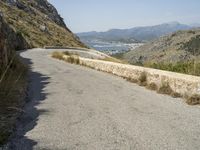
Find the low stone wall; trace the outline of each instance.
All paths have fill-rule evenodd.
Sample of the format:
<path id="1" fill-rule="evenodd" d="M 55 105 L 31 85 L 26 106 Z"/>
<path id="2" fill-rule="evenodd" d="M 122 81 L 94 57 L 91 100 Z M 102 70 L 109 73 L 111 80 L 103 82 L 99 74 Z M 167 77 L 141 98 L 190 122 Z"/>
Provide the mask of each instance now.
<path id="1" fill-rule="evenodd" d="M 64 46 L 44 46 L 44 49 L 68 49 L 79 50 L 88 51 L 92 49 L 78 47 L 74 47 Z"/>
<path id="2" fill-rule="evenodd" d="M 141 75 L 145 73 L 147 85 L 154 84 L 159 88 L 166 84 L 171 87 L 172 90 L 176 93 L 180 94 L 181 96 L 185 96 L 200 95 L 200 77 L 171 72 L 154 69 L 136 66 L 123 64 L 116 63 L 98 60 L 95 60 L 83 58 L 79 58 L 80 60 L 80 64 L 86 66 L 90 67 L 97 70 L 106 72 L 111 73 L 118 76 L 135 81 L 140 79 Z"/>

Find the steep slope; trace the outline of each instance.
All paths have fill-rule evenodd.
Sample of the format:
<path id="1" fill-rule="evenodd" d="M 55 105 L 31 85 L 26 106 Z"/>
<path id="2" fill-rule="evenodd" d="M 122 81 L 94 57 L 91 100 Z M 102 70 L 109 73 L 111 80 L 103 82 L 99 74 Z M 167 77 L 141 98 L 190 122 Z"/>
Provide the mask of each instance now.
<path id="1" fill-rule="evenodd" d="M 24 39 L 21 34 L 16 34 L 12 28 L 8 25 L 2 17 L 1 15 L 0 17 L 0 67 L 1 65 L 0 69 L 2 69 L 2 65 L 3 66 L 7 65 L 12 56 L 15 54 L 14 50 L 25 49 L 29 48 L 29 46 L 27 42 Z"/>
<path id="2" fill-rule="evenodd" d="M 159 25 L 142 27 L 137 27 L 129 29 L 113 29 L 106 32 L 93 32 L 79 33 L 77 34 L 83 42 L 84 41 L 90 41 L 96 39 L 96 40 L 109 41 L 118 41 L 130 43 L 135 42 L 139 42 L 137 41 L 144 42 L 149 41 L 160 37 L 161 36 L 174 32 L 180 30 L 190 29 L 192 27 L 176 22 L 170 22 L 172 23 L 167 23 Z"/>
<path id="3" fill-rule="evenodd" d="M 14 50 L 20 49 L 29 48 L 29 46 L 22 36 L 23 35 L 16 34 L 14 30 L 6 23 L 2 17 L 1 15 L 0 17 L 0 147 L 2 143 L 3 144 L 12 132 L 16 119 L 19 114 L 20 113 L 18 108 L 22 107 L 22 105 L 24 101 L 25 92 L 26 88 L 26 67 L 19 62 L 16 55 Z"/>
<path id="4" fill-rule="evenodd" d="M 191 61 L 191 60 L 199 58 L 200 54 L 200 29 L 192 29 L 194 30 L 183 31 L 179 31 L 174 33 L 167 36 L 162 37 L 157 40 L 148 43 L 125 54 L 124 55 L 124 59 L 133 64 L 137 63 L 140 64 L 148 63 L 169 62 L 173 63 L 178 62 L 184 62 Z"/>
<path id="5" fill-rule="evenodd" d="M 31 47 L 39 47 L 57 45 L 66 46 L 85 47 L 84 44 L 79 41 L 78 37 L 75 36 L 66 26 L 63 20 L 60 16 L 55 8 L 46 0 L 34 0 L 30 1 L 26 0 L 1 0 L 0 3 L 0 8 L 1 14 L 14 30 L 18 35 L 22 35 L 27 42 L 30 46 Z"/>

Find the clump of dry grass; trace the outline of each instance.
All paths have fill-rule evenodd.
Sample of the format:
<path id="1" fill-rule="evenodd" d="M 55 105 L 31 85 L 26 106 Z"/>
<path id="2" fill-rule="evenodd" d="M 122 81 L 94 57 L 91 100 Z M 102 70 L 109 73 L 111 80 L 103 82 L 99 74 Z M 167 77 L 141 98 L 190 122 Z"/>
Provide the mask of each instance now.
<path id="1" fill-rule="evenodd" d="M 146 86 L 147 84 L 147 76 L 146 72 L 142 72 L 139 77 L 138 81 L 140 86 Z"/>
<path id="2" fill-rule="evenodd" d="M 136 79 L 134 79 L 130 77 L 126 78 L 123 78 L 130 82 L 134 83 L 138 83 L 138 80 Z"/>
<path id="3" fill-rule="evenodd" d="M 179 93 L 177 92 L 172 92 L 171 95 L 173 98 L 179 98 L 183 96 Z"/>
<path id="4" fill-rule="evenodd" d="M 80 64 L 80 61 L 79 56 L 73 55 L 71 55 L 63 59 L 66 60 L 64 61 L 74 64 Z"/>
<path id="5" fill-rule="evenodd" d="M 153 83 L 151 83 L 147 85 L 147 89 L 154 90 L 156 90 L 154 91 L 158 90 L 158 88 L 156 84 L 152 82 Z"/>
<path id="6" fill-rule="evenodd" d="M 53 52 L 52 55 L 53 58 L 56 58 L 60 60 L 63 60 L 63 53 L 61 52 Z"/>
<path id="7" fill-rule="evenodd" d="M 173 92 L 172 88 L 170 87 L 168 83 L 163 83 L 160 88 L 159 88 L 157 92 L 161 94 L 164 94 L 171 95 Z"/>
<path id="8" fill-rule="evenodd" d="M 187 97 L 186 98 L 186 103 L 190 105 L 196 105 L 200 104 L 200 95 L 194 94 L 196 95 L 194 95 Z"/>
<path id="9" fill-rule="evenodd" d="M 174 91 L 173 91 L 169 84 L 170 83 L 164 82 L 166 83 L 163 83 L 159 89 L 156 91 L 159 92 L 157 93 L 170 95 L 174 98 L 178 98 L 183 96 L 179 93 Z"/>
<path id="10" fill-rule="evenodd" d="M 80 64 L 80 61 L 79 56 L 75 55 L 72 55 L 68 52 L 53 52 L 52 55 L 53 58 L 56 58 L 60 60 L 63 60 L 70 63 L 75 64 Z M 63 57 L 66 56 L 68 57 Z"/>

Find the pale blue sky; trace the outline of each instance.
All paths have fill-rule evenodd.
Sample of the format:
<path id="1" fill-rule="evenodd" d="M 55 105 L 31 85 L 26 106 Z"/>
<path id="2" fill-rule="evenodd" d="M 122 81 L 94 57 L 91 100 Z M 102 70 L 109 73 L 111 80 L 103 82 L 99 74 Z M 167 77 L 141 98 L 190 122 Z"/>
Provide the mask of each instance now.
<path id="1" fill-rule="evenodd" d="M 187 24 L 196 23 L 200 23 L 200 0 L 48 0 L 53 4 L 64 19 L 67 25 L 73 32 L 98 31 L 104 31 L 113 28 L 131 28 L 136 26 L 140 26 L 153 25 L 167 22 L 176 21 Z"/>

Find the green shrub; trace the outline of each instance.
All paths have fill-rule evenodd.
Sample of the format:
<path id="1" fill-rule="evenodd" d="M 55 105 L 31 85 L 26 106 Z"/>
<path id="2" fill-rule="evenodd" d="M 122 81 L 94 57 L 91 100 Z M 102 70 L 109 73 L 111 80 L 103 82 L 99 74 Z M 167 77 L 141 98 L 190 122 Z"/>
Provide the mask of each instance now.
<path id="1" fill-rule="evenodd" d="M 195 61 L 196 60 L 193 60 L 185 62 L 167 63 L 145 63 L 144 66 L 157 69 L 163 70 L 170 71 L 174 72 L 187 74 L 200 76 L 200 63 Z"/>

